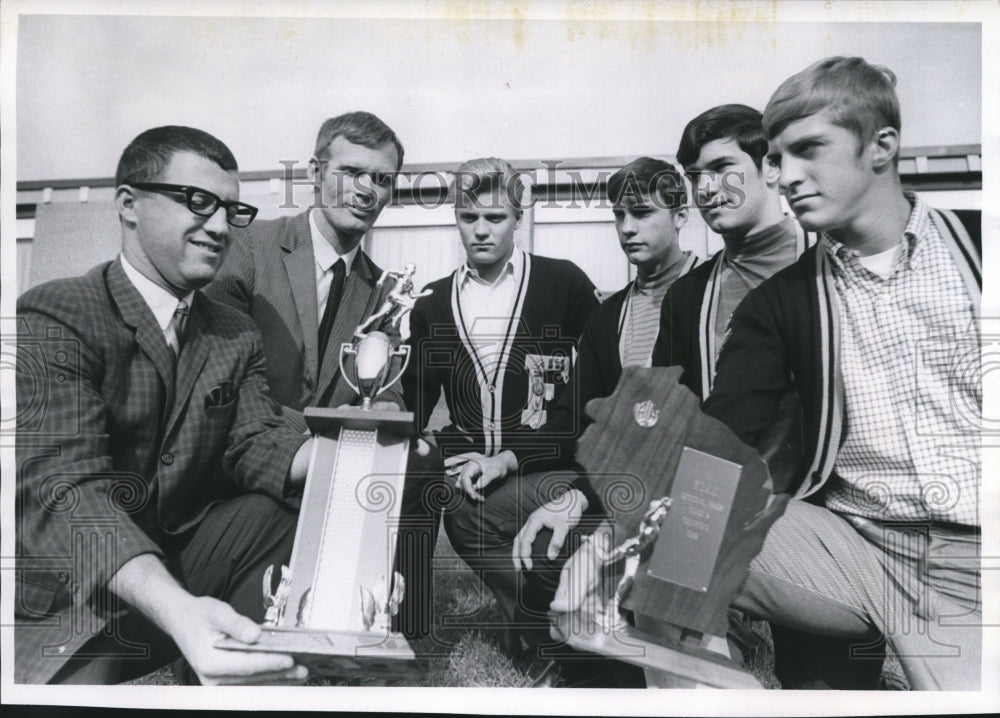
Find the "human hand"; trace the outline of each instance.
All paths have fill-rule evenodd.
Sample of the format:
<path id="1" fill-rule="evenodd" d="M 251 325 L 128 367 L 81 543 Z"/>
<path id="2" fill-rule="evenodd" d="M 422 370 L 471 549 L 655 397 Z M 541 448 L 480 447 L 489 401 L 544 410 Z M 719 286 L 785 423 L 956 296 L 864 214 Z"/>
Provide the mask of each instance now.
<path id="1" fill-rule="evenodd" d="M 512 553 L 512 557 L 516 572 L 522 568 L 530 571 L 533 567 L 532 556 L 532 545 L 539 531 L 547 527 L 553 532 L 546 554 L 549 560 L 554 560 L 562 549 L 568 532 L 579 524 L 582 515 L 589 505 L 584 493 L 574 488 L 535 510 L 529 517 L 515 538 Z"/>
<path id="2" fill-rule="evenodd" d="M 600 591 L 601 570 L 610 540 L 610 536 L 599 529 L 590 537 L 582 543 L 580 547 L 568 560 L 561 571 L 559 584 L 550 607 L 553 612 L 566 613 L 582 609 L 596 614 L 601 610 Z"/>
<path id="3" fill-rule="evenodd" d="M 462 455 L 468 457 L 464 464 L 460 464 L 460 469 L 453 465 L 445 470 L 450 479 L 457 473 L 455 486 L 471 498 L 478 501 L 484 501 L 483 492 L 489 484 L 506 476 L 517 469 L 516 459 L 510 451 L 504 451 L 496 456 L 488 457 L 481 454 Z"/>
<path id="4" fill-rule="evenodd" d="M 314 439 L 310 436 L 299 448 L 293 458 L 289 470 L 289 485 L 294 488 L 301 488 L 305 483 L 308 473 Z"/>
<path id="5" fill-rule="evenodd" d="M 184 605 L 168 631 L 203 685 L 301 685 L 308 676 L 308 668 L 295 664 L 291 656 L 277 653 L 249 652 L 216 648 L 215 644 L 223 638 L 230 637 L 248 644 L 254 644 L 259 638 L 262 628 L 250 619 L 239 614 L 228 604 L 210 597 L 195 597 L 188 595 L 190 600 Z"/>
<path id="6" fill-rule="evenodd" d="M 415 442 L 414 450 L 416 454 L 422 457 L 425 457 L 429 455 L 431 451 L 431 445 L 427 441 L 422 438 L 418 437 Z"/>

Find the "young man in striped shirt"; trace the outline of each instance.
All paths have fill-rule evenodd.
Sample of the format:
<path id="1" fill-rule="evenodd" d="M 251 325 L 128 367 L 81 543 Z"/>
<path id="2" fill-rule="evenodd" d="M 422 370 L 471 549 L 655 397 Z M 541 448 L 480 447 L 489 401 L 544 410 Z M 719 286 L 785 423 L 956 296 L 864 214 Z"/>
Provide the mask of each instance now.
<path id="1" fill-rule="evenodd" d="M 880 658 L 862 644 L 885 636 L 913 689 L 978 689 L 981 669 L 980 532 L 979 495 L 981 484 L 980 430 L 982 411 L 979 314 L 982 269 L 977 245 L 951 212 L 933 210 L 902 187 L 898 171 L 900 114 L 893 73 L 857 58 L 833 57 L 819 62 L 785 81 L 771 98 L 762 120 L 770 141 L 769 158 L 780 167 L 780 184 L 803 227 L 821 233 L 820 242 L 798 261 L 750 293 L 735 313 L 705 411 L 724 421 L 747 442 L 757 445 L 775 420 L 780 394 L 794 387 L 802 400 L 803 458 L 794 470 L 774 477 L 776 489 L 796 496 L 772 529 L 735 604 L 750 614 L 792 627 L 855 639 L 858 657 Z"/>

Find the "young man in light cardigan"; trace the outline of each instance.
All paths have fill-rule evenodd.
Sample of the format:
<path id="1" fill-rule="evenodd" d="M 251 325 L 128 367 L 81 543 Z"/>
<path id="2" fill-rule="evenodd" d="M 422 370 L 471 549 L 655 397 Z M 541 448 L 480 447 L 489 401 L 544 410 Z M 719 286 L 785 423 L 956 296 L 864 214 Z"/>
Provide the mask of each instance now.
<path id="1" fill-rule="evenodd" d="M 900 139 L 900 114 L 893 73 L 857 58 L 827 58 L 785 81 L 771 98 L 762 120 L 771 142 L 769 159 L 780 167 L 780 184 L 803 227 L 822 233 L 818 246 L 747 296 L 734 315 L 705 411 L 728 423 L 747 443 L 756 444 L 774 422 L 779 398 L 789 387 L 798 390 L 803 408 L 803 460 L 791 473 L 774 476 L 776 488 L 796 495 L 772 529 L 735 604 L 750 614 L 787 626 L 860 640 L 886 637 L 913 689 L 978 689 L 980 682 L 981 635 L 979 494 L 981 483 L 979 420 L 982 406 L 978 320 L 981 286 L 980 249 L 950 212 L 933 210 L 902 188 L 897 168 Z"/>

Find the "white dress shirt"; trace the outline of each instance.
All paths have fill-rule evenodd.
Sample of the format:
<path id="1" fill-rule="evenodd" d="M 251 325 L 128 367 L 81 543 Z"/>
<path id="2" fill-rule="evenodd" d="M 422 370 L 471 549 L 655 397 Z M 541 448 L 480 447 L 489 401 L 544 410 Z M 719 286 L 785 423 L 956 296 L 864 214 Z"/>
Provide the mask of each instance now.
<path id="1" fill-rule="evenodd" d="M 180 299 L 170 292 L 156 284 L 141 273 L 121 254 L 120 260 L 126 275 L 140 294 L 151 310 L 166 340 L 166 334 L 167 328 L 181 300 L 185 301 L 189 309 L 192 304 L 194 292 L 189 293 Z"/>
<path id="2" fill-rule="evenodd" d="M 502 344 L 506 336 L 514 308 L 514 304 L 524 265 L 523 251 L 516 247 L 498 276 L 492 283 L 480 277 L 479 272 L 464 262 L 458 271 L 459 297 L 466 331 L 477 349 Z"/>
<path id="3" fill-rule="evenodd" d="M 315 220 L 315 209 L 309 212 L 310 231 L 314 257 L 317 294 L 318 322 L 322 320 L 332 281 L 332 268 L 338 259 L 343 259 L 345 263 L 345 277 L 351 271 L 355 258 L 360 250 L 360 242 L 355 248 L 343 255 L 338 254 L 320 231 Z"/>

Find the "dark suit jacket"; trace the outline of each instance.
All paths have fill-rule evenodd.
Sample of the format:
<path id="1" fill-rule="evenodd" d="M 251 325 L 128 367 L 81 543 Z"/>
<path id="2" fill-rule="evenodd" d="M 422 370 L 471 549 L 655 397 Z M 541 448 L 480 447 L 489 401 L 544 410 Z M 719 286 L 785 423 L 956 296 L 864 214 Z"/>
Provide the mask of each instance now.
<path id="1" fill-rule="evenodd" d="M 26 292 L 18 301 L 17 569 L 18 577 L 15 678 L 20 682 L 48 682 L 69 656 L 105 627 L 111 609 L 105 583 L 124 563 L 143 552 L 162 556 L 172 537 L 195 527 L 213 502 L 246 491 L 262 491 L 281 499 L 291 460 L 304 439 L 281 415 L 279 406 L 267 397 L 260 338 L 248 317 L 195 293 L 177 368 L 151 311 L 116 260 L 96 267 L 81 277 L 52 281 Z"/>
<path id="2" fill-rule="evenodd" d="M 318 362 L 318 310 L 316 296 L 315 263 L 307 211 L 296 216 L 256 222 L 246 229 L 234 232 L 223 267 L 206 292 L 212 298 L 236 308 L 251 316 L 262 334 L 271 396 L 297 416 L 306 406 L 335 406 L 358 403 L 358 395 L 345 380 L 340 370 L 339 355 L 342 342 L 350 342 L 357 327 L 384 303 L 391 285 L 375 286 L 383 271 L 360 251 L 345 282 L 344 290 L 323 361 Z M 394 386 L 379 398 L 402 404 L 401 393 Z"/>

